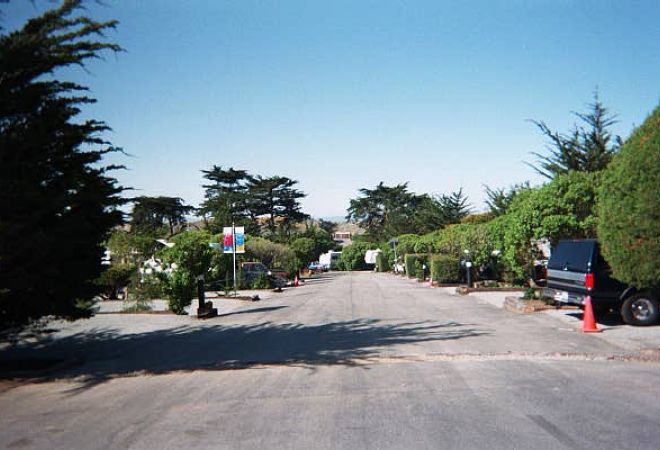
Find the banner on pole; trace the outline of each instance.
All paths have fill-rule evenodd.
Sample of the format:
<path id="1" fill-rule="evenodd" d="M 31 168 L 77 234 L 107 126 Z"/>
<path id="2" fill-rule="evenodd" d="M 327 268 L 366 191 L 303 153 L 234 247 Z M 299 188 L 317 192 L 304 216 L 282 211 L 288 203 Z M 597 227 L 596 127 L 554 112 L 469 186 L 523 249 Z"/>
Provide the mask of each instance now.
<path id="1" fill-rule="evenodd" d="M 235 237 L 236 253 L 245 253 L 245 240 L 244 227 L 235 227 Z"/>
<path id="2" fill-rule="evenodd" d="M 238 253 L 245 253 L 245 242 L 244 227 L 234 227 L 235 232 L 235 236 L 232 235 L 232 227 L 224 227 L 223 230 L 224 235 L 223 242 L 223 249 L 224 253 L 234 253 L 234 242 L 236 247 L 235 252 Z"/>

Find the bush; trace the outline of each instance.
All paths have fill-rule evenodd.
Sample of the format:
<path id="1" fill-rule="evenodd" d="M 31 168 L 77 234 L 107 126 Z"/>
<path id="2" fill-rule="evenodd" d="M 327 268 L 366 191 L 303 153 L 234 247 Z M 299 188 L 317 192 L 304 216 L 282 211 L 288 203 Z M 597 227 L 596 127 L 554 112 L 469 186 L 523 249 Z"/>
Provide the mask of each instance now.
<path id="1" fill-rule="evenodd" d="M 273 287 L 270 279 L 268 275 L 262 273 L 258 275 L 252 283 L 252 289 L 268 289 Z"/>
<path id="2" fill-rule="evenodd" d="M 388 257 L 388 254 L 384 252 L 381 252 L 377 254 L 376 261 L 376 268 L 378 272 L 386 272 L 390 270 L 390 265 Z"/>
<path id="3" fill-rule="evenodd" d="M 166 287 L 168 282 L 168 277 L 163 273 L 158 273 L 147 275 L 141 275 L 136 273 L 132 278 L 128 288 L 128 293 L 139 292 L 139 295 L 148 300 L 161 298 L 167 295 L 167 291 Z"/>
<path id="4" fill-rule="evenodd" d="M 166 263 L 176 264 L 176 268 L 168 279 L 166 292 L 169 299 L 169 306 L 171 311 L 177 314 L 185 314 L 184 307 L 189 306 L 196 293 L 196 281 L 198 276 L 207 274 L 210 268 L 214 251 L 210 248 L 209 244 L 214 237 L 206 231 L 188 231 L 171 238 L 175 245 L 163 251 L 163 258 Z"/>
<path id="5" fill-rule="evenodd" d="M 367 250 L 374 248 L 374 244 L 367 242 L 353 242 L 352 244 L 347 246 L 342 249 L 342 253 L 338 265 L 338 269 L 347 271 L 354 270 L 363 270 L 368 268 L 364 260 L 365 255 Z"/>
<path id="6" fill-rule="evenodd" d="M 397 252 L 402 255 L 416 253 L 415 247 L 419 245 L 421 237 L 419 235 L 411 234 L 405 234 L 397 237 L 398 243 L 397 248 Z"/>
<path id="7" fill-rule="evenodd" d="M 187 270 L 178 270 L 173 272 L 168 281 L 168 307 L 173 313 L 181 315 L 185 313 L 185 307 L 189 306 L 196 293 L 196 277 Z"/>
<path id="8" fill-rule="evenodd" d="M 134 276 L 123 304 L 123 312 L 133 312 L 148 311 L 152 309 L 152 304 L 151 299 L 159 297 L 162 290 L 161 282 L 155 277 L 146 277 L 141 280 L 139 276 Z"/>
<path id="9" fill-rule="evenodd" d="M 616 278 L 640 289 L 649 288 L 660 288 L 660 106 L 654 111 L 626 142 L 605 171 L 599 194 L 598 209 L 599 213 L 598 236 L 602 246 L 604 256 L 610 265 Z"/>
<path id="10" fill-rule="evenodd" d="M 430 260 L 431 272 L 431 280 L 440 283 L 454 283 L 460 281 L 460 265 L 459 258 L 453 255 L 442 254 L 438 255 L 433 255 Z"/>
<path id="11" fill-rule="evenodd" d="M 505 214 L 484 225 L 488 227 L 490 236 L 495 249 L 501 250 L 501 261 L 507 277 L 513 279 L 507 281 L 524 282 L 528 277 L 528 270 L 532 262 L 537 256 L 531 243 L 535 240 L 546 238 L 554 244 L 561 239 L 594 237 L 596 232 L 595 228 L 597 221 L 595 212 L 596 194 L 601 182 L 601 172 L 571 172 L 567 175 L 561 175 L 539 188 L 525 189 L 518 193 Z"/>
<path id="12" fill-rule="evenodd" d="M 421 265 L 427 262 L 429 256 L 425 254 L 406 254 L 404 258 L 404 262 L 406 274 L 410 278 L 418 276 L 418 269 L 421 269 Z"/>
<path id="13" fill-rule="evenodd" d="M 263 238 L 255 237 L 249 237 L 246 243 L 246 257 L 251 260 L 261 261 L 265 265 L 270 268 L 279 268 L 285 270 L 288 274 L 293 275 L 299 269 L 300 263 L 293 250 L 285 245 L 269 241 Z"/>
<path id="14" fill-rule="evenodd" d="M 425 274 L 424 263 L 420 260 L 415 260 L 414 264 L 415 276 L 419 281 L 424 281 L 425 279 Z"/>
<path id="15" fill-rule="evenodd" d="M 305 268 L 312 262 L 318 259 L 320 253 L 316 253 L 316 244 L 313 239 L 306 237 L 301 237 L 294 240 L 290 243 L 289 247 L 295 254 L 300 266 L 297 269 Z"/>
<path id="16" fill-rule="evenodd" d="M 98 280 L 98 284 L 102 289 L 104 295 L 110 299 L 117 299 L 117 292 L 120 288 L 125 287 L 130 283 L 132 275 L 137 273 L 135 265 L 129 264 L 113 264 L 104 270 Z"/>

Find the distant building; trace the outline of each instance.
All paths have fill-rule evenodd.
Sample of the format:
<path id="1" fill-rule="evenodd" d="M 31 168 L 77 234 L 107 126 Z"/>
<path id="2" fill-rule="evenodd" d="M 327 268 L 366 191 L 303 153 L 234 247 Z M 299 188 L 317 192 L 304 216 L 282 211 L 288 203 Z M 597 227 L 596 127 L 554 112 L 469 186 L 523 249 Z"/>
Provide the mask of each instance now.
<path id="1" fill-rule="evenodd" d="M 333 234 L 334 241 L 343 246 L 350 245 L 354 237 L 358 235 L 365 233 L 360 227 L 353 223 L 347 222 L 342 223 L 338 223 L 335 231 Z"/>
<path id="2" fill-rule="evenodd" d="M 340 232 L 334 232 L 333 235 L 333 240 L 343 246 L 345 245 L 349 245 L 352 241 L 352 232 L 342 231 Z"/>

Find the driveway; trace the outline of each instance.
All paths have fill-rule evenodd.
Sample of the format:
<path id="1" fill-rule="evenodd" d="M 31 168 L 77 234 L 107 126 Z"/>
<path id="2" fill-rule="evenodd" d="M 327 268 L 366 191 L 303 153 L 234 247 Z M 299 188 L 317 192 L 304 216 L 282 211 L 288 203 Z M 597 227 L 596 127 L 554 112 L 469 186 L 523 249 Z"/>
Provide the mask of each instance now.
<path id="1" fill-rule="evenodd" d="M 660 438 L 658 395 L 660 391 L 660 364 L 597 336 L 580 334 L 548 315 L 520 316 L 467 297 L 455 296 L 390 275 L 360 272 L 325 274 L 259 303 L 217 304 L 221 317 L 204 321 L 170 315 L 104 315 L 70 324 L 55 323 L 46 336 L 0 352 L 0 362 L 47 359 L 54 363 L 40 380 L 27 380 L 27 373 L 5 382 L 0 398 L 0 418 L 0 446 L 20 448 L 375 448 L 655 448 Z"/>

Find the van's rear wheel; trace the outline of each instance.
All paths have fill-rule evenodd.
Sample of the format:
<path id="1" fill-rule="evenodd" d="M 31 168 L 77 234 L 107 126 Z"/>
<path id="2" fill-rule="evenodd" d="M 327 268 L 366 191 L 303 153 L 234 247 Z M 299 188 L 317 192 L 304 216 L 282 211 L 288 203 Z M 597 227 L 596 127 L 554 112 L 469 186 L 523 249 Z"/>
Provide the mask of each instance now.
<path id="1" fill-rule="evenodd" d="M 660 317 L 660 305 L 657 299 L 653 297 L 650 293 L 646 292 L 637 294 L 625 300 L 621 309 L 621 314 L 624 322 L 631 325 L 644 326 L 652 325 L 658 322 L 658 318 Z"/>

